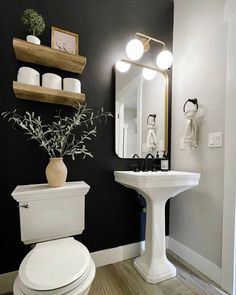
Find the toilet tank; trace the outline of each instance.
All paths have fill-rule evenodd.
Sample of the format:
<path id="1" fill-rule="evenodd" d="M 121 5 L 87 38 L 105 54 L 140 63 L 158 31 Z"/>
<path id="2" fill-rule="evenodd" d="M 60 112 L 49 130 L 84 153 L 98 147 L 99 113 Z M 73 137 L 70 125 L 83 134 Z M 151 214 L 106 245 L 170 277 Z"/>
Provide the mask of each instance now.
<path id="1" fill-rule="evenodd" d="M 64 187 L 54 188 L 49 187 L 48 184 L 38 184 L 17 186 L 15 190 L 12 193 L 13 198 L 19 203 L 21 237 L 24 244 L 28 244 L 65 237 L 81 234 L 84 229 L 85 196 L 89 190 L 89 185 L 82 181 L 76 182 L 67 182 Z"/>

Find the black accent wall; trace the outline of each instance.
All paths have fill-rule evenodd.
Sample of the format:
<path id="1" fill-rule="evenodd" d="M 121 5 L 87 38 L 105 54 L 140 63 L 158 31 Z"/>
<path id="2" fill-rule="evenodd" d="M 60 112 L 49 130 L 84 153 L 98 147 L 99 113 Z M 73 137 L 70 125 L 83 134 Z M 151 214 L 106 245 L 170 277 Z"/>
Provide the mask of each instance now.
<path id="1" fill-rule="evenodd" d="M 53 72 L 65 77 L 78 77 L 82 84 L 82 90 L 86 95 L 88 106 L 96 110 L 103 106 L 106 111 L 115 112 L 114 64 L 117 60 L 125 57 L 125 45 L 135 32 L 139 32 L 147 34 L 165 41 L 170 50 L 172 46 L 173 24 L 173 2 L 169 0 L 72 0 L 45 0 L 41 1 L 31 0 L 10 0 L 1 2 L 0 37 L 0 112 L 17 109 L 22 112 L 26 110 L 33 111 L 42 116 L 43 120 L 48 121 L 60 110 L 66 115 L 73 113 L 71 108 L 58 105 L 19 100 L 14 95 L 12 88 L 12 81 L 16 79 L 18 68 L 24 65 L 33 67 L 41 73 Z M 97 124 L 98 130 L 98 136 L 89 146 L 94 158 L 78 158 L 74 161 L 69 158 L 64 159 L 68 169 L 68 181 L 85 180 L 91 187 L 86 199 L 86 212 L 85 229 L 82 235 L 75 237 L 86 245 L 91 252 L 136 242 L 144 239 L 145 214 L 141 212 L 142 203 L 134 191 L 125 188 L 114 181 L 113 170 L 129 170 L 131 165 L 135 160 L 127 160 L 118 158 L 115 153 L 115 124 L 114 118 L 108 120 L 107 124 Z M 11 197 L 11 193 L 17 185 L 39 183 L 46 183 L 45 168 L 48 162 L 48 155 L 38 147 L 37 143 L 27 140 L 21 130 L 13 130 L 6 121 L 0 119 L 1 142 L 0 147 L 1 157 L 0 228 L 0 273 L 17 270 L 23 258 L 30 249 L 21 242 L 20 235 L 19 214 L 17 204 Z M 26 34 L 20 20 L 21 14 L 27 8 L 34 8 L 44 17 L 46 24 L 46 30 L 41 38 L 42 44 L 50 46 L 51 30 L 51 25 L 70 31 L 79 33 L 80 42 L 80 53 L 87 57 L 87 65 L 82 75 L 76 75 L 62 71 L 20 62 L 16 60 L 12 45 L 12 38 L 17 37 L 25 40 Z M 143 62 L 154 64 L 154 48 Z M 159 46 L 153 46 L 157 51 Z M 167 234 L 168 232 L 168 218 L 167 220 Z"/>

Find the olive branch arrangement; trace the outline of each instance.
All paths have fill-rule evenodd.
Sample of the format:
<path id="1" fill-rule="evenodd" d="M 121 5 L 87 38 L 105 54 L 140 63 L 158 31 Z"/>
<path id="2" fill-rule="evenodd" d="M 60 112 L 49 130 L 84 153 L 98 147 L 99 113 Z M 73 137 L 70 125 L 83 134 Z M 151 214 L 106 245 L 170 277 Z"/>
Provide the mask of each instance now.
<path id="1" fill-rule="evenodd" d="M 97 132 L 96 127 L 93 127 L 94 123 L 94 119 L 100 121 L 104 117 L 106 123 L 108 117 L 114 117 L 110 112 L 104 112 L 103 108 L 95 114 L 92 110 L 85 105 L 80 105 L 75 107 L 76 110 L 72 117 L 62 117 L 60 113 L 54 116 L 55 121 L 50 124 L 43 124 L 40 116 L 36 116 L 34 112 L 30 113 L 27 110 L 23 116 L 15 110 L 12 112 L 6 112 L 2 113 L 3 118 L 7 118 L 9 122 L 13 122 L 12 127 L 18 126 L 22 128 L 27 137 L 32 140 L 36 140 L 41 148 L 48 153 L 49 157 L 52 158 L 63 157 L 67 155 L 71 156 L 74 161 L 76 155 L 81 154 L 83 155 L 83 159 L 87 156 L 94 157 L 88 150 L 85 143 L 87 141 L 91 141 L 92 137 L 96 137 Z M 90 130 L 83 130 L 78 139 L 76 138 L 75 129 L 79 126 L 84 126 L 87 128 L 92 127 Z"/>

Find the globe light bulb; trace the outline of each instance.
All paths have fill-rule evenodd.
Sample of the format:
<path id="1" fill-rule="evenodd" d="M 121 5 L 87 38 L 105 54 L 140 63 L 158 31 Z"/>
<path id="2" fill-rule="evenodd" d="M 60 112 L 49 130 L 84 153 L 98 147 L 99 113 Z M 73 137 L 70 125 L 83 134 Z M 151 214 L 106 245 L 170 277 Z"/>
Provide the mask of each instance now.
<path id="1" fill-rule="evenodd" d="M 159 69 L 160 68 L 161 70 L 165 70 L 169 68 L 170 68 L 171 64 L 172 66 L 173 60 L 173 56 L 171 52 L 167 50 L 162 50 L 164 51 L 161 51 L 158 55 L 156 59 L 156 63 Z"/>
<path id="2" fill-rule="evenodd" d="M 119 60 L 121 61 L 117 61 L 115 67 L 116 65 L 116 69 L 120 72 L 124 73 L 128 71 L 130 69 L 131 65 L 132 64 Z"/>
<path id="3" fill-rule="evenodd" d="M 129 41 L 126 47 L 126 53 L 130 60 L 136 61 L 141 58 L 144 52 L 144 47 L 143 43 L 139 40 L 138 39 L 134 39 L 130 41 Z"/>
<path id="4" fill-rule="evenodd" d="M 142 73 L 145 80 L 153 80 L 156 76 L 157 72 L 154 70 L 147 68 L 143 68 L 143 69 Z"/>

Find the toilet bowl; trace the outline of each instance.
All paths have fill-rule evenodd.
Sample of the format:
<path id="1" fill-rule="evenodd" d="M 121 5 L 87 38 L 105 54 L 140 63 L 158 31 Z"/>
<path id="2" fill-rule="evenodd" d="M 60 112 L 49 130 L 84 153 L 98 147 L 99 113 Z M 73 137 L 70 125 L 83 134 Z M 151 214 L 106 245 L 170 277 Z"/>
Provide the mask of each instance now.
<path id="1" fill-rule="evenodd" d="M 93 281 L 95 274 L 95 265 L 87 248 L 82 244 L 71 237 L 39 243 L 28 253 L 21 263 L 18 275 L 15 280 L 13 289 L 14 295 L 35 295 L 39 294 L 52 295 L 60 295 L 64 294 L 73 295 L 87 295 Z"/>

